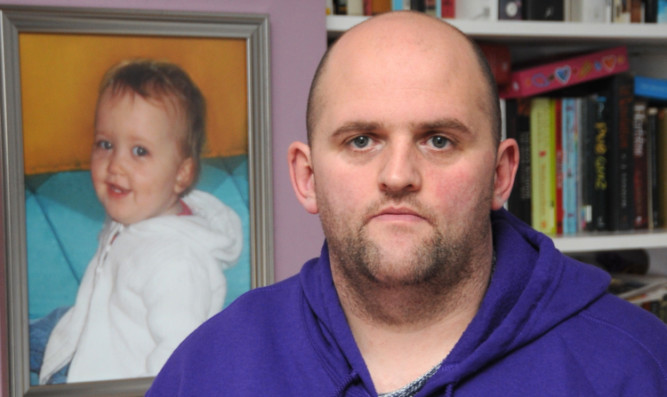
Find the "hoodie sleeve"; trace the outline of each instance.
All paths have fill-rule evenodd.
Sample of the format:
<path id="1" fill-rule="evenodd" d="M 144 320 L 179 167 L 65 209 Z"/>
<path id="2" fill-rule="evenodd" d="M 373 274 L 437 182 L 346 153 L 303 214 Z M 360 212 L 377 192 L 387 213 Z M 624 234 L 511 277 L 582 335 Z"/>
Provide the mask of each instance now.
<path id="1" fill-rule="evenodd" d="M 225 279 L 215 260 L 189 247 L 177 244 L 172 244 L 165 247 L 151 259 L 155 263 L 154 270 L 140 292 L 146 308 L 146 326 L 155 346 L 146 359 L 146 368 L 149 374 L 156 374 L 173 351 L 187 335 L 211 316 L 222 309 L 226 287 Z"/>

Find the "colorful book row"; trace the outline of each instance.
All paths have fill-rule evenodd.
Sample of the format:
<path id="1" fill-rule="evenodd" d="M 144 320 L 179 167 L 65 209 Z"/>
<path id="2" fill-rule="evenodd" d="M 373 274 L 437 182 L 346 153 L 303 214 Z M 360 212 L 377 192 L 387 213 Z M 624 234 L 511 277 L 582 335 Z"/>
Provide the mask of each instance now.
<path id="1" fill-rule="evenodd" d="M 415 10 L 428 13 L 443 18 L 474 20 L 532 20 L 565 21 L 592 23 L 667 23 L 667 0 L 506 0 L 326 0 L 327 14 L 350 15 L 372 15 L 393 10 Z"/>
<path id="2" fill-rule="evenodd" d="M 507 136 L 518 140 L 520 147 L 520 164 L 515 187 L 508 204 L 510 210 L 537 229 L 548 234 L 572 234 L 584 231 L 611 231 L 655 228 L 666 224 L 667 208 L 667 103 L 635 95 L 635 78 L 628 74 L 622 73 L 579 88 L 579 92 L 562 92 L 560 96 L 507 99 L 505 105 L 505 125 Z"/>

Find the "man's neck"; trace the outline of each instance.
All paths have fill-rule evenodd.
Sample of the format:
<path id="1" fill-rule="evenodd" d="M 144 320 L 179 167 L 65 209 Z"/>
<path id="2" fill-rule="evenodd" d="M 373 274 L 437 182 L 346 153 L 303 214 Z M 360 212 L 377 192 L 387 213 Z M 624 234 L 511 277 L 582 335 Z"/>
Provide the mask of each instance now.
<path id="1" fill-rule="evenodd" d="M 490 257 L 475 267 L 471 277 L 448 289 L 419 286 L 384 288 L 380 286 L 368 286 L 362 291 L 349 285 L 341 274 L 332 265 L 332 272 L 341 303 L 351 329 L 378 392 L 388 392 L 399 388 L 422 376 L 443 360 L 453 348 L 475 315 L 484 296 L 491 274 L 492 261 Z"/>

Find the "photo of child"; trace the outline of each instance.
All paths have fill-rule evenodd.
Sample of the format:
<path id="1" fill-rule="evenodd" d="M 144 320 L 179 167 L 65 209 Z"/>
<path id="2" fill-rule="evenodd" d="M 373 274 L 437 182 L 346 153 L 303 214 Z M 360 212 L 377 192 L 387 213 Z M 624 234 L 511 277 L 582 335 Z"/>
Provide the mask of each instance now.
<path id="1" fill-rule="evenodd" d="M 45 317 L 32 320 L 30 326 L 31 371 L 39 372 L 39 384 L 92 381 L 154 376 L 178 344 L 197 326 L 222 309 L 227 287 L 223 271 L 237 263 L 243 247 L 243 232 L 239 215 L 213 195 L 194 188 L 201 170 L 200 157 L 205 139 L 205 99 L 185 71 L 175 64 L 148 59 L 134 59 L 115 65 L 105 75 L 100 86 L 95 115 L 94 141 L 91 154 L 90 173 L 96 196 L 103 207 L 107 218 L 99 235 L 97 251 L 85 270 L 73 306 L 57 309 Z"/>

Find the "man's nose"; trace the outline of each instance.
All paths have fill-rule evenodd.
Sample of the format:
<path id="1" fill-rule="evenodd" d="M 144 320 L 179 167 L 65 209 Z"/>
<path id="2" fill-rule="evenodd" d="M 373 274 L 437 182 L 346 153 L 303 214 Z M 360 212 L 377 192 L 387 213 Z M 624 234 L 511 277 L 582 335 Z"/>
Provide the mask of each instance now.
<path id="1" fill-rule="evenodd" d="M 419 158 L 419 154 L 417 149 L 412 142 L 396 142 L 390 144 L 386 147 L 381 159 L 382 163 L 379 175 L 379 181 L 380 189 L 388 193 L 408 192 L 420 189 L 422 181 L 421 171 L 418 164 Z"/>

